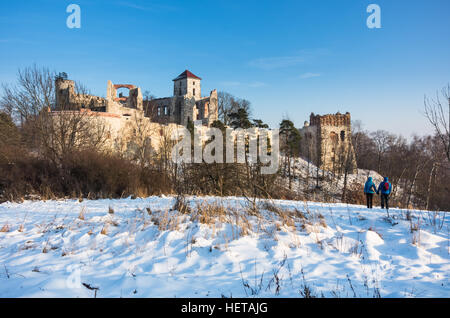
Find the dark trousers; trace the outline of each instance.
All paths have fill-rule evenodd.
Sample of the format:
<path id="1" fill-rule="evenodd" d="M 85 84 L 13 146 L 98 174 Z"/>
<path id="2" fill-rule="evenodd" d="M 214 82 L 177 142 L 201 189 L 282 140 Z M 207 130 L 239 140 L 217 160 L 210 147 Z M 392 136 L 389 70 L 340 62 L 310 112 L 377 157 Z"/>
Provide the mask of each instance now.
<path id="1" fill-rule="evenodd" d="M 366 193 L 366 196 L 367 208 L 371 208 L 370 209 L 372 208 L 373 197 L 373 193 Z"/>
<path id="2" fill-rule="evenodd" d="M 385 206 L 388 211 L 389 207 L 389 194 L 383 194 L 382 192 L 381 197 L 381 208 L 383 209 Z"/>

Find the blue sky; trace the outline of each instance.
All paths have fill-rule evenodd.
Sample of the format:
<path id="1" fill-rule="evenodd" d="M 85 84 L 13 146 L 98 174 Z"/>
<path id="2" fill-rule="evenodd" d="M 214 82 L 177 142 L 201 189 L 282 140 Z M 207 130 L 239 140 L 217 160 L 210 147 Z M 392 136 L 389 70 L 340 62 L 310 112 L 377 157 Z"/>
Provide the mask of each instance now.
<path id="1" fill-rule="evenodd" d="M 422 114 L 424 94 L 433 95 L 450 81 L 450 0 L 378 0 L 366 1 L 358 0 L 236 1 L 232 0 L 166 1 L 112 0 L 108 1 L 76 0 L 8 1 L 0 0 L 0 82 L 14 82 L 18 68 L 36 64 L 67 72 L 71 79 L 82 81 L 94 94 L 105 96 L 107 79 L 114 82 L 135 84 L 159 97 L 170 96 L 172 92 L 172 79 L 186 69 L 201 77 L 203 95 L 216 88 L 250 100 L 253 108 L 253 117 L 260 118 L 274 127 L 284 118 L 289 117 L 300 128 L 311 112 L 320 114 L 350 111 L 354 120 L 361 120 L 366 130 L 383 129 L 409 137 L 413 134 L 427 134 L 432 131 Z M 66 8 L 71 2 L 81 6 L 81 29 L 66 28 Z M 381 7 L 381 29 L 370 29 L 366 27 L 367 5 L 375 3 Z"/>

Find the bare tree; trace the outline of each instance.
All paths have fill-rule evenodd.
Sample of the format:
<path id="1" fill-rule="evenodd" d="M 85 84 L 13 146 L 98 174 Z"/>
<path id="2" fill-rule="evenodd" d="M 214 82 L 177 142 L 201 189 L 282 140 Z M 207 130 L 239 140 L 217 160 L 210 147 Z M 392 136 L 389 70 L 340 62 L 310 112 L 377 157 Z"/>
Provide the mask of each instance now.
<path id="1" fill-rule="evenodd" d="M 13 85 L 2 84 L 2 96 L 0 100 L 0 109 L 2 109 L 22 125 L 28 120 L 37 117 L 44 108 L 52 107 L 55 101 L 54 82 L 55 73 L 44 67 L 42 68 L 35 65 L 23 69 L 19 69 L 17 83 Z"/>
<path id="2" fill-rule="evenodd" d="M 148 101 L 152 100 L 156 98 L 155 95 L 151 94 L 152 93 L 148 90 L 145 90 L 143 93 L 143 99 L 144 101 Z"/>
<path id="3" fill-rule="evenodd" d="M 128 158 L 138 163 L 143 167 L 149 164 L 152 158 L 155 154 L 155 150 L 152 145 L 152 139 L 158 138 L 160 131 L 159 126 L 152 123 L 150 119 L 142 114 L 135 112 L 132 117 L 132 119 L 127 124 L 124 131 L 118 139 L 124 143 L 122 146 L 128 156 Z"/>
<path id="4" fill-rule="evenodd" d="M 425 115 L 433 127 L 437 136 L 438 136 L 442 143 L 443 144 L 447 159 L 450 161 L 450 83 L 440 91 L 443 99 L 443 102 L 437 91 L 435 99 L 430 99 L 425 96 L 424 101 L 425 111 Z"/>
<path id="5" fill-rule="evenodd" d="M 354 151 L 352 151 L 351 147 L 341 147 L 345 153 L 342 160 L 342 165 L 344 177 L 342 196 L 341 198 L 342 202 L 345 202 L 347 198 L 348 179 L 348 175 L 353 172 L 354 167 L 353 164 L 355 155 Z"/>
<path id="6" fill-rule="evenodd" d="M 383 155 L 387 152 L 389 148 L 389 144 L 390 144 L 393 138 L 393 136 L 386 131 L 382 130 L 378 130 L 375 132 L 371 133 L 371 136 L 374 142 L 376 147 L 377 163 L 377 172 L 381 172 L 381 163 Z"/>
<path id="7" fill-rule="evenodd" d="M 251 112 L 251 103 L 247 100 L 236 97 L 229 93 L 220 91 L 218 94 L 218 117 L 225 125 L 229 125 L 231 121 L 230 114 L 237 113 L 239 109 L 244 109 L 249 116 Z"/>
<path id="8" fill-rule="evenodd" d="M 42 154 L 56 163 L 61 163 L 66 156 L 78 151 L 90 149 L 97 151 L 101 151 L 107 140 L 107 128 L 104 122 L 94 114 L 81 111 L 64 110 L 56 112 L 43 111 L 38 117 L 34 125 L 34 130 L 37 135 L 39 149 Z"/>
<path id="9" fill-rule="evenodd" d="M 4 162 L 9 163 L 15 158 L 17 158 L 21 156 L 23 152 L 21 139 L 20 132 L 18 128 L 12 120 L 10 116 L 4 112 L 0 112 L 0 163 Z"/>
<path id="10" fill-rule="evenodd" d="M 56 112 L 51 110 L 55 108 L 55 93 L 54 89 L 55 73 L 47 68 L 33 66 L 18 70 L 18 79 L 16 85 L 2 85 L 3 92 L 0 102 L 0 108 L 7 112 L 20 124 L 22 133 L 29 146 L 37 148 L 38 152 L 47 157 L 56 163 L 60 163 L 65 155 L 70 155 L 73 151 L 91 148 L 98 150 L 104 145 L 106 137 L 104 124 L 96 114 L 74 110 L 69 107 L 71 101 L 63 101 Z M 87 88 L 80 83 L 76 83 L 76 92 L 87 93 Z"/>

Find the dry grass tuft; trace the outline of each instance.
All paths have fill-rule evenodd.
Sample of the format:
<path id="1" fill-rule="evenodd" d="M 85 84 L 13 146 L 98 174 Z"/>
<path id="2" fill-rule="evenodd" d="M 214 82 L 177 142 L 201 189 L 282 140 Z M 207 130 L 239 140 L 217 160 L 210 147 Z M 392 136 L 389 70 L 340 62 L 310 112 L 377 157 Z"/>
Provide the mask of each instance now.
<path id="1" fill-rule="evenodd" d="M 320 214 L 318 215 L 319 221 L 319 223 L 322 227 L 327 228 L 327 226 L 325 218 L 322 214 Z"/>
<path id="2" fill-rule="evenodd" d="M 181 195 L 177 195 L 175 203 L 172 209 L 178 211 L 183 214 L 190 214 L 191 212 L 191 210 L 185 196 Z"/>
<path id="3" fill-rule="evenodd" d="M 105 224 L 102 229 L 101 232 L 102 235 L 107 235 L 108 233 L 108 231 L 109 223 L 105 223 Z"/>
<path id="4" fill-rule="evenodd" d="M 300 221 L 304 225 L 306 218 L 305 214 L 297 209 L 293 209 L 285 208 L 276 205 L 270 202 L 265 202 L 259 207 L 262 209 L 273 212 L 278 216 L 280 223 L 276 222 L 277 230 L 280 230 L 281 226 L 284 226 L 293 230 L 297 229 L 296 228 L 296 221 Z"/>
<path id="5" fill-rule="evenodd" d="M 180 215 L 176 213 L 177 214 L 170 214 L 168 210 L 167 209 L 164 213 L 160 212 L 156 212 L 152 213 L 152 215 L 151 222 L 152 222 L 157 226 L 159 231 L 163 231 L 170 230 L 170 231 L 177 230 L 179 229 L 180 221 Z"/>
<path id="6" fill-rule="evenodd" d="M 6 223 L 0 230 L 0 232 L 8 232 L 10 231 L 10 227 L 8 223 Z"/>
<path id="7" fill-rule="evenodd" d="M 227 218 L 226 216 L 230 214 L 222 204 L 214 203 L 208 203 L 205 201 L 197 204 L 195 212 L 191 216 L 191 221 L 197 221 L 203 224 L 210 224 L 208 225 L 215 224 L 217 218 L 220 222 L 224 222 Z"/>
<path id="8" fill-rule="evenodd" d="M 109 218 L 104 222 L 107 224 L 109 224 L 117 227 L 118 225 L 119 227 L 119 222 L 115 220 L 111 217 Z"/>
<path id="9" fill-rule="evenodd" d="M 382 234 L 380 234 L 375 228 L 371 227 L 370 228 L 369 226 L 368 231 L 372 231 L 376 233 L 382 240 L 383 238 Z"/>
<path id="10" fill-rule="evenodd" d="M 83 206 L 80 211 L 78 218 L 78 219 L 83 220 L 85 220 L 86 209 L 85 206 Z"/>

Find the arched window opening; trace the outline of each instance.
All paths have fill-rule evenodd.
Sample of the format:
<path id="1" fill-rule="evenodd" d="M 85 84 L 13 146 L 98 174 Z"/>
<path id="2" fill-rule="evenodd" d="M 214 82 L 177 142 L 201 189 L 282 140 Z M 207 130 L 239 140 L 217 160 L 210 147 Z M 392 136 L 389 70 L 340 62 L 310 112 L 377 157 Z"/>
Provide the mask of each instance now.
<path id="1" fill-rule="evenodd" d="M 335 132 L 331 132 L 330 134 L 330 138 L 332 142 L 338 142 L 338 136 Z"/>

